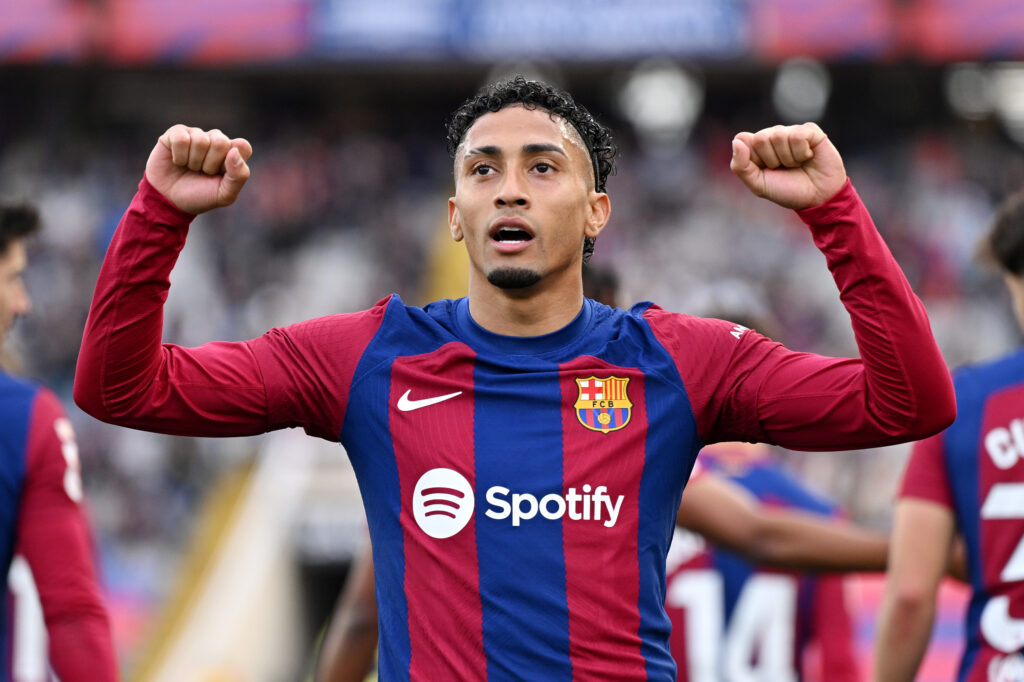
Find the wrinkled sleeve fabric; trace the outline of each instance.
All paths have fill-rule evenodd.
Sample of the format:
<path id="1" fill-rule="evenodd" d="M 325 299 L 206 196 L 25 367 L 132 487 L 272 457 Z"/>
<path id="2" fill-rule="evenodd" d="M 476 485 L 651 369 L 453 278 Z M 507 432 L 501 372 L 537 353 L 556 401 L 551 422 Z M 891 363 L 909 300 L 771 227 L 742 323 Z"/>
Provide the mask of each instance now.
<path id="1" fill-rule="evenodd" d="M 170 286 L 169 275 L 184 245 L 192 216 L 177 209 L 144 179 L 116 231 L 100 271 L 79 354 L 74 391 L 75 402 L 93 417 L 123 426 L 178 435 L 207 436 L 251 435 L 283 427 L 301 426 L 312 434 L 336 440 L 343 420 L 347 390 L 359 358 L 383 319 L 388 298 L 366 312 L 330 316 L 274 330 L 247 342 L 213 342 L 192 349 L 162 342 L 163 308 Z"/>
<path id="2" fill-rule="evenodd" d="M 51 664 L 63 682 L 106 682 L 118 679 L 116 660 L 108 616 L 102 600 L 93 558 L 93 545 L 81 499 L 81 487 L 77 451 L 71 426 L 55 395 L 44 389 L 39 392 L 33 407 L 28 441 L 26 479 L 19 512 L 16 550 L 29 564 L 37 587 L 48 633 Z"/>
<path id="3" fill-rule="evenodd" d="M 657 338 L 673 355 L 695 414 L 699 433 L 704 443 L 732 440 L 762 441 L 800 450 L 829 450 L 878 446 L 922 438 L 945 428 L 955 418 L 955 402 L 950 375 L 933 336 L 925 311 L 876 229 L 864 206 L 849 181 L 837 195 L 821 206 L 799 212 L 827 262 L 852 323 L 860 358 L 838 358 L 795 352 L 756 333 L 720 320 L 702 319 L 668 313 L 653 305 L 645 314 Z"/>

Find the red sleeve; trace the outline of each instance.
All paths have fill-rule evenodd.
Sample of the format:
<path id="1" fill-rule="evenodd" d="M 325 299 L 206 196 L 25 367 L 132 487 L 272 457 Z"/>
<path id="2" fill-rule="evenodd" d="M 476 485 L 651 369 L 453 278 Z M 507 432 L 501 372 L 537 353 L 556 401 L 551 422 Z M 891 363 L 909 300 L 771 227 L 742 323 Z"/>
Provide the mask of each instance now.
<path id="1" fill-rule="evenodd" d="M 954 507 L 950 483 L 944 459 L 943 434 L 940 433 L 927 439 L 914 443 L 898 496 L 900 498 L 918 498 L 937 503 L 950 509 Z"/>
<path id="2" fill-rule="evenodd" d="M 71 426 L 55 396 L 44 388 L 39 393 L 33 408 L 28 440 L 25 486 L 19 511 L 16 551 L 27 559 L 36 583 L 48 632 L 51 664 L 63 682 L 102 682 L 118 679 L 114 650 L 108 617 L 101 599 L 93 558 L 92 543 L 84 512 L 80 505 L 82 493 L 77 451 Z"/>
<path id="3" fill-rule="evenodd" d="M 733 440 L 764 441 L 794 449 L 831 450 L 878 446 L 926 437 L 948 426 L 955 417 L 955 402 L 951 378 L 934 339 L 924 309 L 878 233 L 851 184 L 822 206 L 799 212 L 810 227 L 816 244 L 825 256 L 851 320 L 861 357 L 852 359 L 793 352 L 756 333 L 720 320 L 702 320 L 668 313 L 654 306 L 645 313 L 656 336 L 673 355 L 692 405 L 701 439 L 706 443 Z"/>
<path id="4" fill-rule="evenodd" d="M 334 439 L 339 435 L 347 388 L 362 352 L 382 320 L 385 302 L 365 313 L 334 316 L 276 330 L 249 342 L 213 342 L 193 349 L 162 343 L 163 307 L 170 285 L 169 276 L 186 239 L 191 216 L 178 210 L 144 178 L 110 245 L 98 279 L 79 354 L 74 389 L 75 402 L 93 417 L 119 425 L 178 435 L 213 436 L 249 435 L 287 426 L 303 426 L 311 433 Z"/>
<path id="5" fill-rule="evenodd" d="M 830 682 L 857 682 L 861 679 L 853 649 L 854 636 L 851 618 L 845 597 L 843 575 L 822 575 L 816 579 L 814 606 L 814 636 L 820 656 L 820 675 L 812 677 Z"/>
<path id="6" fill-rule="evenodd" d="M 368 311 L 327 316 L 272 331 L 249 343 L 258 362 L 267 392 L 268 416 L 271 427 L 302 426 L 312 435 L 331 440 L 339 439 L 353 375 L 364 350 L 382 323 L 389 299 L 384 299 Z"/>

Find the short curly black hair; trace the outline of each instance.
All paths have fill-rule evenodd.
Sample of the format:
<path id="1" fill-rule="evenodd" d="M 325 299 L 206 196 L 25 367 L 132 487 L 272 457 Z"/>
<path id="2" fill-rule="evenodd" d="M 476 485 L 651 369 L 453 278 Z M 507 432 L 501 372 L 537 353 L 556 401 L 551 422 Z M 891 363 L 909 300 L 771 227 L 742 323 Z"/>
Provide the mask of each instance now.
<path id="1" fill-rule="evenodd" d="M 595 177 L 595 189 L 599 192 L 605 192 L 607 179 L 615 171 L 615 160 L 618 150 L 610 130 L 598 122 L 587 109 L 575 102 L 571 95 L 564 91 L 544 82 L 527 80 L 520 74 L 507 80 L 486 85 L 451 114 L 446 123 L 448 153 L 454 159 L 458 149 L 467 132 L 477 119 L 486 114 L 496 112 L 513 105 L 520 105 L 527 109 L 542 109 L 569 122 L 580 135 L 590 155 Z M 584 262 L 588 261 L 594 249 L 595 240 L 589 237 L 584 239 L 583 254 Z"/>
<path id="2" fill-rule="evenodd" d="M 29 237 L 40 229 L 40 221 L 38 211 L 31 205 L 24 203 L 9 203 L 0 205 L 0 256 L 5 255 L 10 245 L 17 240 Z"/>

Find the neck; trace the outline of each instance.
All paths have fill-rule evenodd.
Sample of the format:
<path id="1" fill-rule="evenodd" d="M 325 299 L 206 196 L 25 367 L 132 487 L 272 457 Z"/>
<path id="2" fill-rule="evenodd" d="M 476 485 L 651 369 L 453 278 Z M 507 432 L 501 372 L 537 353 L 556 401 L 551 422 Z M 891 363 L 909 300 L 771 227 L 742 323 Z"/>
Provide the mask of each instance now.
<path id="1" fill-rule="evenodd" d="M 579 313 L 583 304 L 582 276 L 577 272 L 575 277 L 561 283 L 542 281 L 530 287 L 512 290 L 497 288 L 483 278 L 471 276 L 469 286 L 469 310 L 474 321 L 489 332 L 509 336 L 537 336 L 555 332 L 569 324 Z"/>

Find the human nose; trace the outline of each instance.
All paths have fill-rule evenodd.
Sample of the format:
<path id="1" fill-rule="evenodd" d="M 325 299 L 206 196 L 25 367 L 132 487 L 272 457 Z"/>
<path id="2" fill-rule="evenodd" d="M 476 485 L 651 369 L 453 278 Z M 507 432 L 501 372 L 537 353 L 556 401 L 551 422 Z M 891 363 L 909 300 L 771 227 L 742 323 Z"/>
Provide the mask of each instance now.
<path id="1" fill-rule="evenodd" d="M 504 176 L 498 188 L 498 191 L 495 197 L 495 205 L 498 207 L 504 207 L 513 206 L 524 207 L 528 205 L 528 195 L 524 178 L 517 172 L 508 172 Z"/>

